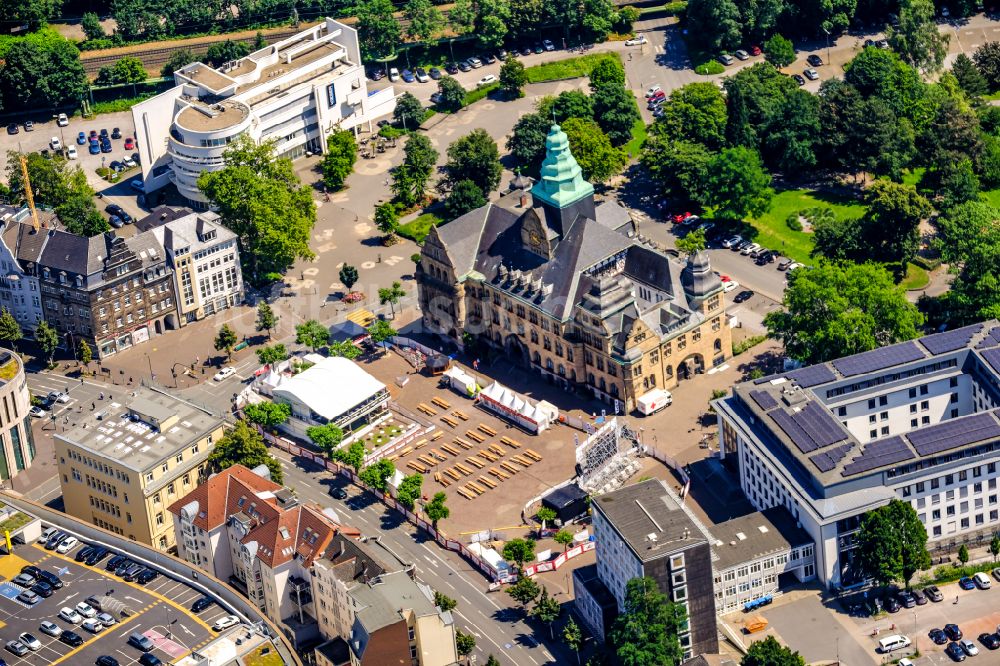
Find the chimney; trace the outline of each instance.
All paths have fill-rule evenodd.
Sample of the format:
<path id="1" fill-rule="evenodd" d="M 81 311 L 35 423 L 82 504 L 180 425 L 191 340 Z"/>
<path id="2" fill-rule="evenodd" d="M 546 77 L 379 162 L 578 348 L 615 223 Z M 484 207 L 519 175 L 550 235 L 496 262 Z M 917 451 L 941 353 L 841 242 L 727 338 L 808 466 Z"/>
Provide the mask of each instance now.
<path id="1" fill-rule="evenodd" d="M 527 192 L 523 192 L 520 196 L 520 202 L 519 204 L 521 208 L 528 208 L 528 202 L 529 198 Z"/>

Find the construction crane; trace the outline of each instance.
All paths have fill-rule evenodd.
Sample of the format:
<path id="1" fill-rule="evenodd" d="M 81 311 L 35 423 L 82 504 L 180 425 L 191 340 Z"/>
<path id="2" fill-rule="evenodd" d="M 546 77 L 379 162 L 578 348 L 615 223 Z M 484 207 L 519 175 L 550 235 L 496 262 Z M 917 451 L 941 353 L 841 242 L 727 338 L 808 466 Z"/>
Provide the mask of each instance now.
<path id="1" fill-rule="evenodd" d="M 38 232 L 40 228 L 39 220 L 34 202 L 26 160 L 24 154 L 19 154 L 19 160 L 24 183 L 24 189 L 28 205 L 31 212 L 32 222 L 35 232 Z"/>

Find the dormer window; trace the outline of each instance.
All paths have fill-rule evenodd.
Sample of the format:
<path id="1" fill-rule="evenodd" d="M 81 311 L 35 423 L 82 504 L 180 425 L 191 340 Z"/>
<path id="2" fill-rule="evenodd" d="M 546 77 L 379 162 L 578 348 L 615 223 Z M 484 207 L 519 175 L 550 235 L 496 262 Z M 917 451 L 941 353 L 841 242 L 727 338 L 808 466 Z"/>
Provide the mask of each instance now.
<path id="1" fill-rule="evenodd" d="M 199 239 L 203 242 L 215 239 L 217 234 L 216 230 L 212 230 L 203 234 Z"/>
<path id="2" fill-rule="evenodd" d="M 82 288 L 83 284 L 82 276 L 76 276 L 75 281 L 76 287 L 80 288 L 81 286 Z"/>
<path id="3" fill-rule="evenodd" d="M 66 284 L 66 273 L 64 272 L 60 272 L 59 275 L 59 283 L 62 284 Z"/>
<path id="4" fill-rule="evenodd" d="M 119 276 L 125 275 L 128 271 L 128 269 L 127 265 L 123 265 L 119 267 L 118 266 L 116 273 Z"/>
<path id="5" fill-rule="evenodd" d="M 51 275 L 50 273 L 50 269 L 48 267 L 44 267 L 46 268 L 43 268 L 43 277 L 46 279 L 50 279 Z"/>

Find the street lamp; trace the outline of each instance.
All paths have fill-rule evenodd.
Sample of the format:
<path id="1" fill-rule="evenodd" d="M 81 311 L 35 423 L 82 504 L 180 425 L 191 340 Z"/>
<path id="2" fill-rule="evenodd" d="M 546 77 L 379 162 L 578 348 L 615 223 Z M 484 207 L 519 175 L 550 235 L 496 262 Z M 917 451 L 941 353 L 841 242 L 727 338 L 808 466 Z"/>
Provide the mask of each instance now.
<path id="1" fill-rule="evenodd" d="M 830 39 L 830 32 L 827 28 L 823 27 L 822 29 L 826 36 L 827 42 L 827 62 L 828 66 L 831 62 Z"/>
<path id="2" fill-rule="evenodd" d="M 144 353 L 145 356 L 147 360 L 150 374 L 150 377 L 151 383 L 155 383 L 155 376 L 152 369 L 150 357 L 148 353 Z"/>

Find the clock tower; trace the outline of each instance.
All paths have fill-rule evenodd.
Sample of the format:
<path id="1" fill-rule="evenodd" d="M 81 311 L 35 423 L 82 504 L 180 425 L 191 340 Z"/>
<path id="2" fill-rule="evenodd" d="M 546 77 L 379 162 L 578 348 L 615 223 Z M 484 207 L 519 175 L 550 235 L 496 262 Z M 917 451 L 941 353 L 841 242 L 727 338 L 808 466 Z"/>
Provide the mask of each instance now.
<path id="1" fill-rule="evenodd" d="M 593 185 L 585 180 L 582 175 L 582 170 L 570 150 L 568 138 L 558 125 L 553 125 L 546 139 L 546 156 L 542 164 L 539 182 L 532 187 L 532 196 L 536 206 L 542 209 L 546 224 L 561 238 L 564 238 L 578 218 L 596 219 Z"/>

